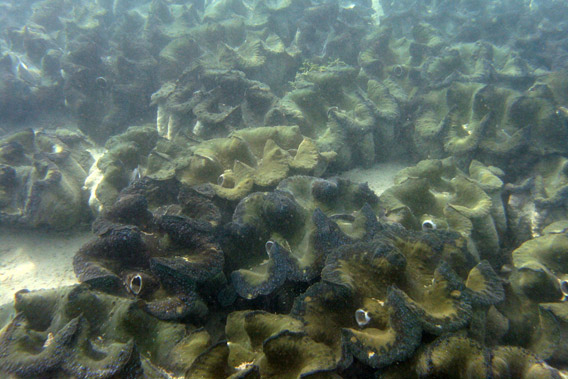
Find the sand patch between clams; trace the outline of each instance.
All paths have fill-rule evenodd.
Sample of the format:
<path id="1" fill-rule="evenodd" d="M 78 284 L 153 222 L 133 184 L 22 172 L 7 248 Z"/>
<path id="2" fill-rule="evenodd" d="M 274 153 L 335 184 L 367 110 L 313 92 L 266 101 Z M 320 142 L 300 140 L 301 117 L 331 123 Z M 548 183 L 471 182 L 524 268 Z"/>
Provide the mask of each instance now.
<path id="1" fill-rule="evenodd" d="M 12 302 L 14 293 L 22 289 L 36 290 L 37 289 L 58 287 L 78 283 L 73 271 L 72 260 L 75 252 L 85 243 L 94 237 L 90 231 L 58 233 L 50 233 L 26 230 L 21 231 L 17 230 L 0 228 L 0 305 Z"/>
<path id="2" fill-rule="evenodd" d="M 394 162 L 387 163 L 378 163 L 369 168 L 357 168 L 344 172 L 339 176 L 350 180 L 354 182 L 360 182 L 362 183 L 367 182 L 371 190 L 372 190 L 379 196 L 388 188 L 392 186 L 395 175 L 401 170 L 409 166 L 409 164 Z"/>

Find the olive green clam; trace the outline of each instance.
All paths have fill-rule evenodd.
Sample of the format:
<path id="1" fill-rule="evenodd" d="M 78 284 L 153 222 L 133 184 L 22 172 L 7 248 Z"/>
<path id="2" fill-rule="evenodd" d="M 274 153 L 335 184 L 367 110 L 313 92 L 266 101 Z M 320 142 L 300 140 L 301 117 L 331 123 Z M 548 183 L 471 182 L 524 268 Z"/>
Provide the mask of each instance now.
<path id="1" fill-rule="evenodd" d="M 567 257 L 566 252 L 568 248 L 568 237 L 563 234 L 548 234 L 543 236 L 527 241 L 518 248 L 513 251 L 513 263 L 517 271 L 515 275 L 515 284 L 523 293 L 534 301 L 539 302 L 547 302 L 558 301 L 564 298 L 565 294 L 565 287 L 562 282 L 566 280 L 567 275 L 564 262 Z"/>

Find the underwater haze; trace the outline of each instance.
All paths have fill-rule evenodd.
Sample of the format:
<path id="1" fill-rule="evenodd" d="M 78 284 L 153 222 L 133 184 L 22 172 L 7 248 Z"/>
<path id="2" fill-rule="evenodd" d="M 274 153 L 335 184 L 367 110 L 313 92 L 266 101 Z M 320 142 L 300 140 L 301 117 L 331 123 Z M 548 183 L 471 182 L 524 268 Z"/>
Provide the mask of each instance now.
<path id="1" fill-rule="evenodd" d="M 161 0 L 0 0 L 0 378 L 214 378 L 384 378 L 568 378 L 568 1 L 564 0 Z"/>

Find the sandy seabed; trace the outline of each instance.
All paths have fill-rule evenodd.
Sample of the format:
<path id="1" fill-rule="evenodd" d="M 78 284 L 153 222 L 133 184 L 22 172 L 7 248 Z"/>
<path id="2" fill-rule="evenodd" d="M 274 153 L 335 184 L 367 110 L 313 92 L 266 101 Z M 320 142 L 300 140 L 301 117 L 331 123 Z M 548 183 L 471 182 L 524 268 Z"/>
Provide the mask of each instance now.
<path id="1" fill-rule="evenodd" d="M 355 182 L 367 182 L 369 186 L 377 195 L 381 195 L 383 191 L 392 186 L 395 175 L 402 169 L 414 164 L 409 164 L 394 162 L 390 162 L 388 163 L 379 163 L 369 168 L 356 168 L 345 172 L 340 176 Z"/>
<path id="2" fill-rule="evenodd" d="M 57 287 L 77 283 L 72 266 L 72 257 L 79 248 L 93 237 L 90 231 L 58 233 L 51 233 L 26 230 L 22 231 L 10 229 L 0 229 L 0 304 L 12 303 L 14 293 L 22 289 L 32 290 Z"/>

